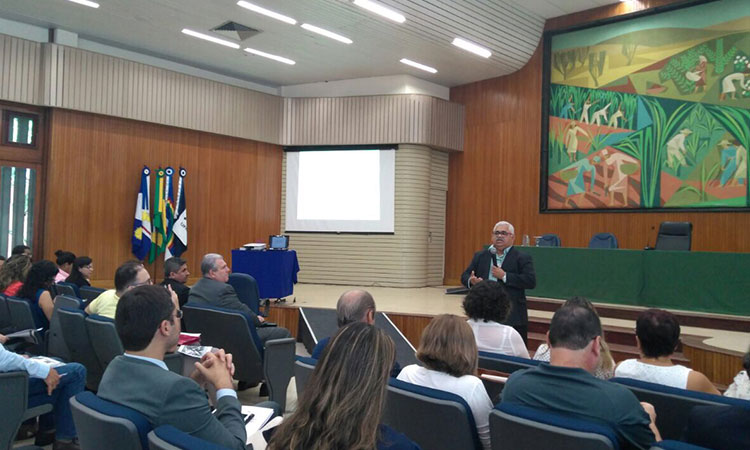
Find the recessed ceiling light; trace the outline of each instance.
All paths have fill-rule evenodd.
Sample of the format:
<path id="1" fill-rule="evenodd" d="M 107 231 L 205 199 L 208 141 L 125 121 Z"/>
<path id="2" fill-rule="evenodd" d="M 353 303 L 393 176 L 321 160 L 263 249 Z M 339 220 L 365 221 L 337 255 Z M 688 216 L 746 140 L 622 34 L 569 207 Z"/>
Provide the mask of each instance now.
<path id="1" fill-rule="evenodd" d="M 236 43 L 198 32 L 186 28 L 182 30 L 182 33 L 198 38 L 235 49 L 239 49 L 240 45 Z"/>
<path id="2" fill-rule="evenodd" d="M 488 59 L 492 54 L 490 50 L 468 41 L 460 38 L 455 38 L 452 43 L 454 45 L 465 50 L 483 57 Z"/>
<path id="3" fill-rule="evenodd" d="M 294 25 L 298 22 L 292 18 L 261 7 L 253 4 L 246 1 L 237 1 L 237 5 L 260 14 L 279 20 L 292 25 Z"/>
<path id="4" fill-rule="evenodd" d="M 437 73 L 437 69 L 434 68 L 426 65 L 421 64 L 417 62 L 410 60 L 406 58 L 402 58 L 400 61 L 401 63 L 423 70 L 432 73 Z"/>
<path id="5" fill-rule="evenodd" d="M 301 25 L 302 28 L 333 39 L 350 45 L 353 41 L 350 39 L 340 35 L 316 26 L 309 24 L 305 23 Z"/>
<path id="6" fill-rule="evenodd" d="M 401 14 L 393 10 L 373 1 L 369 0 L 354 0 L 353 3 L 358 6 L 380 15 L 396 22 L 401 23 L 405 22 L 405 17 Z"/>
<path id="7" fill-rule="evenodd" d="M 245 48 L 244 51 L 249 53 L 263 57 L 281 62 L 286 64 L 293 65 L 297 63 L 290 59 L 264 52 L 255 49 L 249 48 Z"/>
<path id="8" fill-rule="evenodd" d="M 68 0 L 68 1 L 86 6 L 94 8 L 98 8 L 101 6 L 97 3 L 92 1 L 86 0 Z"/>

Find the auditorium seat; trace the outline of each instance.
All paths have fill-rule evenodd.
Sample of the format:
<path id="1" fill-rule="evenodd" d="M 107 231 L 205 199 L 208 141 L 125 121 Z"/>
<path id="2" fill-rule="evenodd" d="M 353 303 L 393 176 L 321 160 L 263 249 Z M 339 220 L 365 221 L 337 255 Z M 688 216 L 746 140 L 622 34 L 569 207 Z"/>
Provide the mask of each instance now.
<path id="1" fill-rule="evenodd" d="M 6 300 L 11 321 L 11 327 L 15 331 L 27 330 L 31 329 L 35 330 L 37 329 L 29 303 L 24 299 L 13 297 L 7 297 Z M 38 344 L 23 345 L 24 350 L 37 355 L 45 354 L 46 350 L 46 335 L 38 332 L 34 331 Z"/>
<path id="2" fill-rule="evenodd" d="M 685 442 L 673 440 L 665 440 L 652 444 L 649 450 L 711 450 L 709 448 L 693 445 Z"/>
<path id="3" fill-rule="evenodd" d="M 12 322 L 6 296 L 0 293 L 0 333 L 7 334 L 15 330 L 13 329 Z"/>
<path id="4" fill-rule="evenodd" d="M 519 357 L 490 352 L 480 351 L 479 354 L 479 367 L 483 369 L 492 370 L 511 374 L 517 370 L 524 369 L 536 366 L 540 364 L 540 361 Z"/>
<path id="5" fill-rule="evenodd" d="M 544 234 L 540 236 L 536 244 L 539 247 L 561 247 L 561 241 L 558 235 L 553 233 Z"/>
<path id="6" fill-rule="evenodd" d="M 124 353 L 122 344 L 116 330 L 114 321 L 110 318 L 98 315 L 90 315 L 85 318 L 86 328 L 93 348 L 97 358 L 104 371 L 108 365 L 115 357 Z"/>
<path id="7" fill-rule="evenodd" d="M 72 283 L 64 282 L 57 282 L 55 286 L 56 295 L 66 295 L 74 297 L 80 298 L 80 296 L 77 285 Z"/>
<path id="8" fill-rule="evenodd" d="M 72 412 L 80 444 L 82 449 L 90 449 L 105 448 L 109 450 L 120 450 L 149 449 L 148 434 L 153 428 L 145 416 L 132 409 L 103 399 L 88 391 L 83 391 L 70 400 Z"/>
<path id="9" fill-rule="evenodd" d="M 474 418 L 470 408 L 463 398 L 453 393 L 425 387 L 391 378 L 387 387 L 386 402 L 383 414 L 382 422 L 411 439 L 424 449 L 482 449 L 477 432 Z"/>
<path id="10" fill-rule="evenodd" d="M 2 405 L 2 412 L 0 415 L 0 448 L 8 449 L 12 448 L 12 443 L 21 424 L 24 420 L 52 411 L 52 405 L 48 404 L 41 405 L 27 410 L 28 392 L 28 373 L 24 371 L 13 371 L 9 372 L 0 373 L 0 405 Z M 39 448 L 41 447 L 23 447 L 24 449 Z"/>
<path id="11" fill-rule="evenodd" d="M 226 448 L 190 435 L 170 425 L 162 425 L 148 433 L 149 448 L 152 450 L 224 450 Z"/>
<path id="12" fill-rule="evenodd" d="M 256 279 L 248 274 L 240 273 L 230 273 L 228 282 L 235 290 L 240 301 L 247 305 L 256 315 L 260 315 L 260 305 L 259 288 Z"/>
<path id="13" fill-rule="evenodd" d="M 657 250 L 690 251 L 691 247 L 692 222 L 661 222 L 656 240 L 655 249 Z"/>
<path id="14" fill-rule="evenodd" d="M 62 327 L 59 316 L 59 309 L 64 307 L 72 309 L 80 309 L 80 300 L 74 297 L 63 295 L 57 295 L 54 301 L 54 306 L 49 329 L 47 336 L 47 356 L 56 357 L 69 362 L 71 359 L 70 351 L 66 345 L 62 331 Z"/>
<path id="15" fill-rule="evenodd" d="M 253 386 L 264 380 L 268 383 L 269 393 L 274 395 L 268 398 L 282 405 L 286 405 L 286 389 L 293 373 L 295 344 L 293 338 L 289 338 L 267 341 L 265 351 L 263 348 L 252 321 L 244 314 L 239 311 L 205 305 L 199 305 L 188 303 L 182 307 L 184 314 L 183 318 L 189 331 L 201 334 L 201 344 L 224 349 L 227 353 L 232 353 L 235 366 L 234 378 Z M 272 351 L 274 355 L 266 355 Z"/>
<path id="16" fill-rule="evenodd" d="M 618 242 L 614 234 L 608 232 L 604 232 L 593 235 L 589 242 L 588 247 L 595 249 L 614 249 L 618 248 Z"/>
<path id="17" fill-rule="evenodd" d="M 77 362 L 83 365 L 87 371 L 86 387 L 92 391 L 96 391 L 103 374 L 103 368 L 97 357 L 86 328 L 85 319 L 85 313 L 79 309 L 67 308 L 63 307 L 58 310 L 59 314 L 63 337 L 70 352 L 72 362 Z"/>
<path id="18" fill-rule="evenodd" d="M 106 291 L 103 289 L 90 286 L 84 286 L 78 289 L 82 300 L 87 303 L 88 303 L 98 297 L 102 293 Z"/>
<path id="19" fill-rule="evenodd" d="M 610 381 L 623 385 L 632 391 L 640 401 L 647 402 L 653 405 L 657 413 L 656 425 L 664 439 L 680 439 L 684 428 L 687 424 L 691 409 L 698 405 L 710 405 L 714 406 L 729 405 L 741 406 L 750 409 L 750 401 L 682 389 L 626 378 L 614 377 Z"/>
<path id="20" fill-rule="evenodd" d="M 619 449 L 618 439 L 613 429 L 602 424 L 569 416 L 511 403 L 501 403 L 492 410 L 489 420 L 492 450 L 518 449 L 531 450 L 548 450 L 551 442 L 556 450 L 610 450 Z"/>
<path id="21" fill-rule="evenodd" d="M 300 398 L 308 381 L 314 370 L 317 360 L 310 357 L 296 356 L 294 364 L 294 369 L 295 385 L 298 399 Z"/>

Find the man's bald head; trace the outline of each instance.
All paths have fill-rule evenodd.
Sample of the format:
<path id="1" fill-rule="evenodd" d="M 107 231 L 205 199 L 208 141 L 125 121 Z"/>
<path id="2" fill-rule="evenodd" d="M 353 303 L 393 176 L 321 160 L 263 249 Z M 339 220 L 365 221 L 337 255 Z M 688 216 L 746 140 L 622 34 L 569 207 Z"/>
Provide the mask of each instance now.
<path id="1" fill-rule="evenodd" d="M 374 300 L 372 296 L 369 292 L 362 290 L 350 290 L 343 293 L 338 300 L 337 305 L 337 321 L 339 327 L 355 322 L 363 322 L 371 324 L 374 322 L 374 317 L 376 308 Z"/>

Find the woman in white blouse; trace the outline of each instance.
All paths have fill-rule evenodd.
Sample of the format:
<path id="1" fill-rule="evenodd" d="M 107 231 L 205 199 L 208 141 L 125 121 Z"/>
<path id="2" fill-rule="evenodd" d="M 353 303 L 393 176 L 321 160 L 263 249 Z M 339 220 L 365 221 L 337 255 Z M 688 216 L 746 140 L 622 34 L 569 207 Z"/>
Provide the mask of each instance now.
<path id="1" fill-rule="evenodd" d="M 478 365 L 478 352 L 471 329 L 463 318 L 453 315 L 441 315 L 434 318 L 423 331 L 416 356 L 423 363 L 425 367 L 414 364 L 403 368 L 397 378 L 403 381 L 456 394 L 465 400 L 471 410 L 482 446 L 486 450 L 490 450 L 489 414 L 493 406 L 481 380 L 476 376 Z"/>
<path id="2" fill-rule="evenodd" d="M 743 369 L 735 377 L 733 382 L 724 393 L 724 396 L 742 399 L 746 400 L 750 400 L 750 379 L 748 374 L 750 374 L 750 350 L 743 356 Z"/>
<path id="3" fill-rule="evenodd" d="M 511 304 L 507 293 L 502 284 L 491 280 L 485 280 L 474 285 L 463 301 L 463 309 L 469 318 L 468 323 L 473 332 L 479 352 L 483 351 L 520 357 L 529 358 L 529 354 L 521 336 L 514 328 L 500 323 L 506 320 L 510 312 Z"/>

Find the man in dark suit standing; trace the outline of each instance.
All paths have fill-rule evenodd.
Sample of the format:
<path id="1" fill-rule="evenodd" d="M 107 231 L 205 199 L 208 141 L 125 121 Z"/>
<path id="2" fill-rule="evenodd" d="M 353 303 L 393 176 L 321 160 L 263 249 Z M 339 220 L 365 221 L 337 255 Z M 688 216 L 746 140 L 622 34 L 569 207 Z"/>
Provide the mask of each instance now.
<path id="1" fill-rule="evenodd" d="M 176 348 L 180 333 L 180 320 L 182 311 L 178 307 L 177 296 L 160 286 L 147 285 L 131 289 L 119 300 L 115 317 L 115 325 L 125 351 L 124 355 L 118 356 L 109 364 L 102 378 L 97 395 L 104 399 L 132 408 L 145 416 L 154 427 L 168 424 L 196 437 L 233 449 L 244 449 L 246 438 L 245 424 L 241 412 L 241 405 L 233 388 L 232 377 L 234 370 L 231 355 L 222 352 L 206 354 L 190 377 L 184 377 L 168 370 L 163 360 L 165 353 Z M 216 413 L 212 414 L 203 386 L 212 385 L 216 390 Z"/>
<path id="2" fill-rule="evenodd" d="M 506 221 L 500 221 L 494 226 L 491 240 L 492 244 L 489 248 L 481 250 L 475 253 L 471 262 L 462 275 L 461 279 L 463 284 L 470 288 L 475 284 L 485 279 L 495 280 L 503 283 L 511 299 L 511 312 L 505 324 L 511 326 L 519 332 L 525 342 L 527 343 L 528 321 L 525 289 L 534 289 L 536 282 L 535 273 L 531 256 L 518 250 L 513 246 L 514 238 L 514 226 Z"/>
<path id="3" fill-rule="evenodd" d="M 257 333 L 264 346 L 268 340 L 287 338 L 291 336 L 287 328 L 277 327 L 260 327 L 266 319 L 255 314 L 248 305 L 240 301 L 234 288 L 228 284 L 230 269 L 221 255 L 213 253 L 209 253 L 204 256 L 201 263 L 201 270 L 203 277 L 190 289 L 189 298 L 189 303 L 201 304 L 239 311 L 245 314 L 257 328 Z"/>

